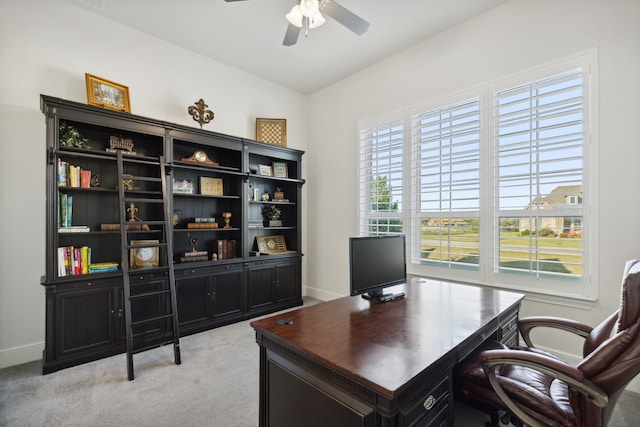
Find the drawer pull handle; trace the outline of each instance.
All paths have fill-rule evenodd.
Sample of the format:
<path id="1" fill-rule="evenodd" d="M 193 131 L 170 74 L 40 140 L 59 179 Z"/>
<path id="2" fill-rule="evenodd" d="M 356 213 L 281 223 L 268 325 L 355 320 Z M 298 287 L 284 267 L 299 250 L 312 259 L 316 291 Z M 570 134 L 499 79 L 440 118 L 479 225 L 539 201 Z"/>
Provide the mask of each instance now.
<path id="1" fill-rule="evenodd" d="M 428 411 L 432 409 L 436 402 L 436 398 L 432 395 L 429 395 L 423 403 L 423 407 Z"/>

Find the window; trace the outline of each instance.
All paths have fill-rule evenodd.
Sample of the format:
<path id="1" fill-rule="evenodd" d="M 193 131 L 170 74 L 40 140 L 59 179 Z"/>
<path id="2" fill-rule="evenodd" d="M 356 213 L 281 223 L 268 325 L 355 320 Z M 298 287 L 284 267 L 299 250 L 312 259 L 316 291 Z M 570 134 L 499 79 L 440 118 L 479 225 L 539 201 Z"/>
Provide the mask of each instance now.
<path id="1" fill-rule="evenodd" d="M 523 84 L 514 85 L 512 81 L 498 82 L 491 86 L 493 97 L 493 159 L 494 229 L 493 262 L 490 280 L 499 283 L 514 281 L 533 290 L 550 290 L 571 295 L 589 296 L 588 275 L 585 270 L 587 233 L 583 228 L 584 206 L 587 184 L 585 173 L 589 168 L 585 163 L 588 138 L 589 96 L 589 65 L 566 64 L 563 71 L 546 75 Z"/>
<path id="2" fill-rule="evenodd" d="M 588 184 L 595 179 L 593 168 L 589 168 L 591 68 L 593 53 L 589 53 L 483 85 L 478 89 L 430 103 L 428 107 L 411 107 L 387 117 L 360 123 L 359 190 L 360 235 L 404 233 L 408 236 L 410 259 L 408 266 L 411 273 L 518 289 L 540 294 L 558 295 L 593 300 L 598 294 L 590 285 L 589 257 L 594 255 L 593 241 L 586 225 L 592 223 L 593 207 Z"/>
<path id="3" fill-rule="evenodd" d="M 420 244 L 413 244 L 412 262 L 425 265 L 478 268 L 479 264 L 480 162 L 480 103 L 478 99 L 412 115 L 412 169 L 414 197 L 412 228 L 414 240 Z"/>
<path id="4" fill-rule="evenodd" d="M 403 231 L 402 222 L 403 180 L 403 123 L 399 120 L 393 120 L 388 122 L 361 130 L 360 135 L 359 185 L 360 221 L 361 235 L 383 235 L 400 233 Z"/>

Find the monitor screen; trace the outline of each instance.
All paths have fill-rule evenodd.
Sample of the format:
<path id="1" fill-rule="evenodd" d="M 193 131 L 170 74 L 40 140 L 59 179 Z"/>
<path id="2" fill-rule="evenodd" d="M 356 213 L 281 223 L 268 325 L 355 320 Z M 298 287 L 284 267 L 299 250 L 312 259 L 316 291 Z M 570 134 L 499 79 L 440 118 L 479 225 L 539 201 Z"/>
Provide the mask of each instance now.
<path id="1" fill-rule="evenodd" d="M 405 235 L 393 235 L 389 236 L 361 237 L 353 237 L 349 238 L 350 252 L 350 295 L 366 294 L 371 297 L 378 298 L 384 295 L 383 288 L 407 282 L 406 280 Z"/>

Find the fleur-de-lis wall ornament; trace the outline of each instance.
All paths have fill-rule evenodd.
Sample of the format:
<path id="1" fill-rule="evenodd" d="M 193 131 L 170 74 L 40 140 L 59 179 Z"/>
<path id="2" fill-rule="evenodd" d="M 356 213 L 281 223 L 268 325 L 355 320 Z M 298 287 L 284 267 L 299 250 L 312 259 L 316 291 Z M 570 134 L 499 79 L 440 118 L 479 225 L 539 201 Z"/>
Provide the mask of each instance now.
<path id="1" fill-rule="evenodd" d="M 193 105 L 188 107 L 188 113 L 192 116 L 194 120 L 198 122 L 202 128 L 203 124 L 209 123 L 214 117 L 214 113 L 210 110 L 207 110 L 208 106 L 202 98 Z"/>

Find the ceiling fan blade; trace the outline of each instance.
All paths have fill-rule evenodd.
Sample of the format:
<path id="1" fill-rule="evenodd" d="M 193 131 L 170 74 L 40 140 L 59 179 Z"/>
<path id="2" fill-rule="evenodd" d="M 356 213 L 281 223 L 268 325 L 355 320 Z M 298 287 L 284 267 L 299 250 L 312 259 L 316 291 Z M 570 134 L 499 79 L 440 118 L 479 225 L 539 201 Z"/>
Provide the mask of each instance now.
<path id="1" fill-rule="evenodd" d="M 225 0 L 225 2 L 229 2 L 242 1 L 246 1 L 244 0 Z"/>
<path id="2" fill-rule="evenodd" d="M 334 1 L 328 1 L 321 10 L 323 12 L 355 33 L 362 36 L 368 29 L 369 23 Z"/>
<path id="3" fill-rule="evenodd" d="M 293 25 L 289 24 L 283 41 L 283 45 L 286 46 L 291 46 L 296 44 L 298 39 L 301 28 Z"/>

